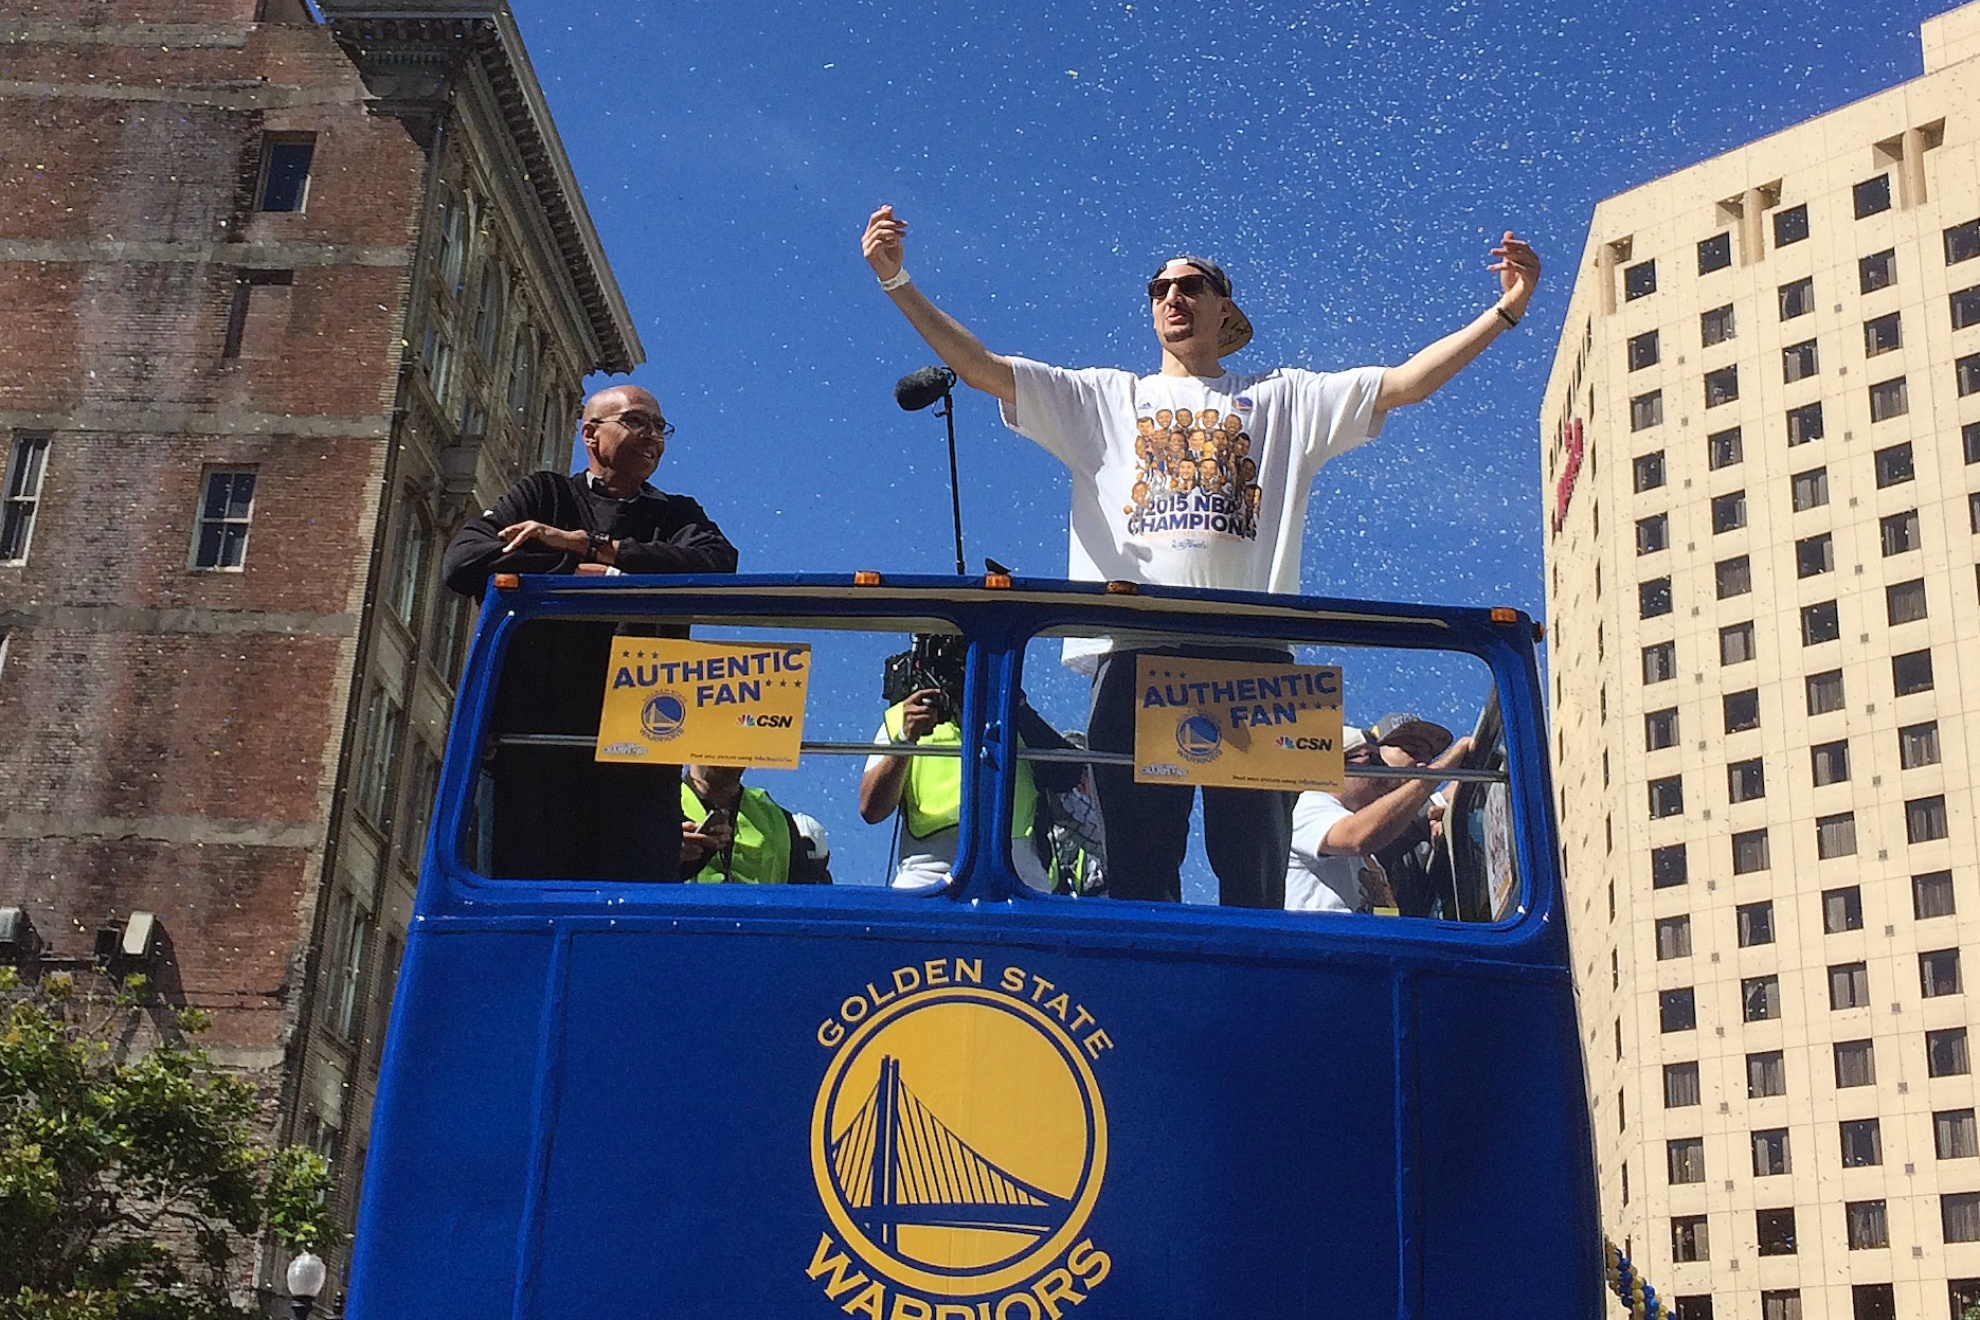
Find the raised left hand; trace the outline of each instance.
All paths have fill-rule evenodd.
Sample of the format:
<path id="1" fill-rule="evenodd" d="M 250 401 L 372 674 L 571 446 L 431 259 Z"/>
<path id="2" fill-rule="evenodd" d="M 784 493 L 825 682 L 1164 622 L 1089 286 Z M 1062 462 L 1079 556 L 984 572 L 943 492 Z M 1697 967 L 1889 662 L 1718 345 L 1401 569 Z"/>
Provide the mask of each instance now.
<path id="1" fill-rule="evenodd" d="M 1500 274 L 1503 295 L 1501 302 L 1516 317 L 1521 316 L 1539 281 L 1541 265 L 1538 255 L 1528 243 L 1516 237 L 1513 231 L 1505 231 L 1500 245 L 1491 250 L 1491 255 L 1498 259 L 1488 268 Z"/>

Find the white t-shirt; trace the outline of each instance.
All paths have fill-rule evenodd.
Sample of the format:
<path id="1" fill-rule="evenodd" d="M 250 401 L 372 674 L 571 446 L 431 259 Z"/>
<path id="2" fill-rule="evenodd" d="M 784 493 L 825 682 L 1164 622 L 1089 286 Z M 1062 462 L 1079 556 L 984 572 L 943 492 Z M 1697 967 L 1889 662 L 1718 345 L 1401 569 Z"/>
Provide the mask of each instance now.
<path id="1" fill-rule="evenodd" d="M 1365 870 L 1386 878 L 1375 858 L 1356 854 L 1339 855 L 1323 852 L 1324 840 L 1334 824 L 1353 815 L 1334 795 L 1319 791 L 1305 791 L 1296 800 L 1284 906 L 1287 911 L 1362 911 L 1369 901 L 1361 878 Z"/>
<path id="2" fill-rule="evenodd" d="M 959 825 L 943 829 L 925 838 L 917 838 L 902 825 L 898 830 L 899 847 L 896 873 L 891 883 L 892 888 L 910 892 L 928 892 L 944 888 L 950 883 L 960 835 Z M 1019 878 L 1032 889 L 1050 892 L 1051 879 L 1030 837 L 1011 839 L 1010 858 Z M 883 721 L 873 740 L 876 744 L 887 745 L 893 741 Z M 865 768 L 869 773 L 889 759 L 882 754 L 868 757 Z"/>
<path id="3" fill-rule="evenodd" d="M 1378 434 L 1385 416 L 1374 407 L 1385 368 L 1365 367 L 1327 374 L 1285 367 L 1258 375 L 1144 376 L 1106 368 L 1069 370 L 1013 357 L 1017 399 L 1003 408 L 1004 422 L 1066 463 L 1073 480 L 1068 577 L 1091 581 L 1122 580 L 1174 586 L 1298 593 L 1304 522 L 1312 480 L 1323 464 Z M 1068 639 L 1066 663 L 1076 664 L 1108 650 L 1105 639 Z"/>

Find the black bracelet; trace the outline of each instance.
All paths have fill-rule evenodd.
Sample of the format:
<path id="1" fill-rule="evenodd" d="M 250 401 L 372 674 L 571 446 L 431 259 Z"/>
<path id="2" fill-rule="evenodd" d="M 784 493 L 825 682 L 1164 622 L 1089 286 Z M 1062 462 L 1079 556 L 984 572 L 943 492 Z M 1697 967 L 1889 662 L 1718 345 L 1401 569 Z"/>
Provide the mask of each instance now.
<path id="1" fill-rule="evenodd" d="M 1516 328 L 1520 322 L 1516 319 L 1501 305 L 1495 305 L 1494 310 L 1501 319 L 1511 328 Z"/>

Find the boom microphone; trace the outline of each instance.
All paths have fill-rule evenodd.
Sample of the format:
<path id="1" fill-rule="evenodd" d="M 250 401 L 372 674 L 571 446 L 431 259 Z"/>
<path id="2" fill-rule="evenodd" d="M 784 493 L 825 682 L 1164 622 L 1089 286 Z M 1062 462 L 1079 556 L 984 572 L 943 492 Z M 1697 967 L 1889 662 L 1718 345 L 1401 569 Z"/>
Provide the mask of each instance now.
<path id="1" fill-rule="evenodd" d="M 928 366 L 915 371 L 899 380 L 894 388 L 894 396 L 899 406 L 905 411 L 918 411 L 926 408 L 948 395 L 959 378 L 955 372 L 943 366 Z"/>

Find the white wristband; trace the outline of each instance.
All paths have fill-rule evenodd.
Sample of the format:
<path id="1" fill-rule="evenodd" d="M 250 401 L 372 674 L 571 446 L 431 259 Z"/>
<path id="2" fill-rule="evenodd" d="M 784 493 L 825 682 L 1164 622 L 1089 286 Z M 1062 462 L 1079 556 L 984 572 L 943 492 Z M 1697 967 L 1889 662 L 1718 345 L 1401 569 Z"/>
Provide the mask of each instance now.
<path id="1" fill-rule="evenodd" d="M 882 291 L 891 292 L 912 282 L 911 278 L 904 266 L 894 276 L 878 281 Z"/>

